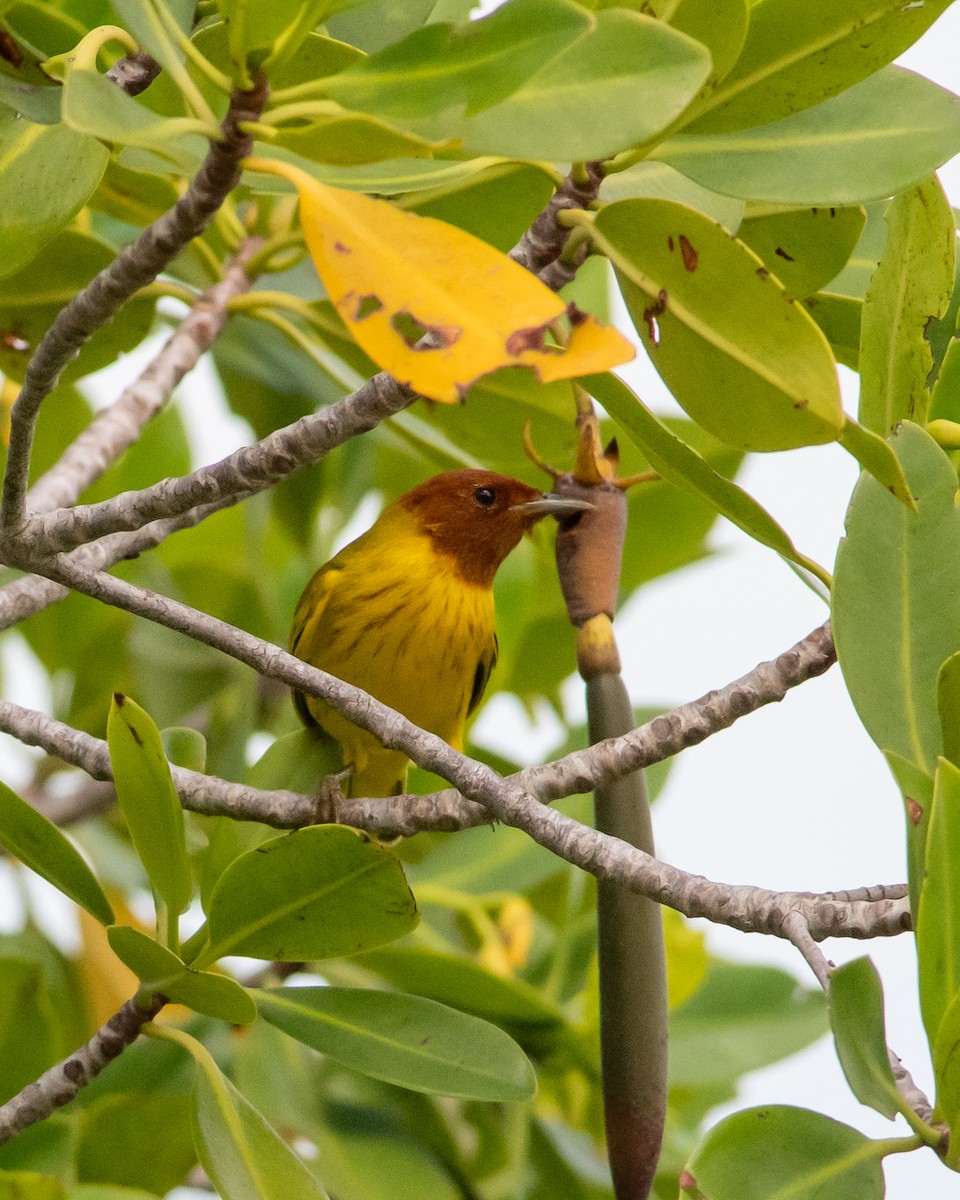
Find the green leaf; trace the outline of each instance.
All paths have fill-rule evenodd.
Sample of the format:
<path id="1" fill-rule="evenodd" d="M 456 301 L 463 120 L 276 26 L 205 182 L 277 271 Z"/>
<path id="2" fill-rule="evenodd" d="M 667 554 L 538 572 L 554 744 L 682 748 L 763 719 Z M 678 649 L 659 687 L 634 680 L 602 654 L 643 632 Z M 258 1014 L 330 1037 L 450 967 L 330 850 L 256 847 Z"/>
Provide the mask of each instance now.
<path id="1" fill-rule="evenodd" d="M 197 1011 L 236 1025 L 251 1024 L 256 1018 L 256 1008 L 253 1000 L 238 982 L 224 974 L 194 971 L 187 967 L 178 956 L 148 936 L 129 926 L 113 925 L 107 930 L 110 946 L 121 960 L 138 976 L 145 992 L 162 994 L 172 1001 L 183 1004 Z"/>
<path id="2" fill-rule="evenodd" d="M 544 999 L 539 991 L 522 980 L 503 978 L 477 964 L 458 956 L 412 946 L 384 947 L 365 956 L 358 963 L 399 988 L 457 1008 L 491 1022 L 508 1031 L 524 1049 L 537 1052 L 554 1047 L 562 1036 L 566 1023 L 562 1012 Z"/>
<path id="3" fill-rule="evenodd" d="M 707 47 L 711 52 L 712 68 L 709 83 L 713 85 L 728 74 L 741 55 L 750 22 L 750 9 L 746 0 L 650 0 L 632 6 L 663 20 Z M 612 3 L 601 3 L 596 7 L 612 7 Z"/>
<path id="4" fill-rule="evenodd" d="M 69 1189 L 65 1200 L 155 1200 L 155 1193 L 144 1191 L 138 1188 L 98 1184 L 78 1184 Z"/>
<path id="5" fill-rule="evenodd" d="M 821 993 L 798 987 L 795 976 L 775 968 L 728 963 L 713 959 L 702 987 L 670 1015 L 670 1082 L 672 1088 L 696 1088 L 732 1081 L 749 1071 L 774 1063 L 810 1044 L 826 1031 L 827 1019 Z"/>
<path id="6" fill-rule="evenodd" d="M 847 264 L 826 289 L 828 293 L 862 300 L 866 294 L 886 243 L 887 227 L 885 216 L 888 205 L 886 200 L 871 202 L 863 206 L 866 216 L 866 221 L 859 240 Z"/>
<path id="7" fill-rule="evenodd" d="M 805 299 L 804 304 L 827 338 L 837 362 L 853 370 L 858 371 L 861 328 L 862 300 L 843 295 L 837 295 L 827 292 L 821 292 Z"/>
<path id="8" fill-rule="evenodd" d="M 157 14 L 155 0 L 111 0 L 120 18 L 123 27 L 133 35 L 142 48 L 168 70 L 174 70 L 182 64 L 184 55 L 177 45 L 165 22 Z M 195 0 L 160 0 L 166 11 L 183 33 L 189 34 L 192 27 L 196 6 Z"/>
<path id="9" fill-rule="evenodd" d="M 788 535 L 756 501 L 734 483 L 716 472 L 697 452 L 678 437 L 616 376 L 609 374 L 585 378 L 581 383 L 627 431 L 640 447 L 653 468 L 668 482 L 701 499 L 757 541 L 822 578 L 823 571 L 796 549 Z"/>
<path id="10" fill-rule="evenodd" d="M 189 1097 L 183 1092 L 150 1091 L 144 1083 L 136 1091 L 115 1089 L 93 1099 L 85 1092 L 83 1109 L 74 1125 L 76 1178 L 91 1184 L 108 1185 L 106 1200 L 139 1200 L 140 1192 L 125 1189 L 146 1189 L 155 1196 L 164 1195 L 184 1182 L 186 1175 L 197 1162 L 193 1143 Z"/>
<path id="11" fill-rule="evenodd" d="M 946 419 L 957 422 L 960 417 L 960 340 L 953 338 L 948 344 L 941 367 L 931 394 L 929 415 L 931 419 Z"/>
<path id="12" fill-rule="evenodd" d="M 743 200 L 713 192 L 700 186 L 665 163 L 644 160 L 623 171 L 614 171 L 606 176 L 601 185 L 600 198 L 609 203 L 627 199 L 648 198 L 671 200 L 702 213 L 734 233 L 738 230 L 744 215 L 745 205 Z"/>
<path id="13" fill-rule="evenodd" d="M 925 872 L 926 838 L 933 798 L 934 779 L 927 771 L 892 751 L 885 751 L 884 756 L 895 779 L 903 801 L 907 835 L 907 857 L 910 907 L 915 928 L 919 904 L 920 891 Z"/>
<path id="14" fill-rule="evenodd" d="M 36 1079 L 71 1049 L 62 1045 L 62 1019 L 54 1006 L 41 964 L 6 952 L 0 959 L 0 1103 L 4 1103 Z"/>
<path id="15" fill-rule="evenodd" d="M 868 472 L 893 495 L 912 510 L 917 507 L 909 486 L 903 468 L 890 443 L 878 434 L 850 419 L 846 418 L 838 440 L 843 447 L 858 460 L 862 468 Z"/>
<path id="16" fill-rule="evenodd" d="M 35 86 L 20 82 L 0 73 L 0 103 L 7 105 L 15 113 L 19 113 L 30 121 L 48 125 L 54 125 L 61 121 L 61 99 L 62 91 L 61 87 Z"/>
<path id="17" fill-rule="evenodd" d="M 694 114 L 703 113 L 692 127 L 698 131 L 735 130 L 750 126 L 764 125 L 817 104 L 876 72 L 913 44 L 949 5 L 950 0 L 931 0 L 916 8 L 905 7 L 903 0 L 809 0 L 799 6 L 792 0 L 768 0 L 751 6 L 749 27 L 742 53 L 723 83 L 695 107 Z"/>
<path id="18" fill-rule="evenodd" d="M 414 1140 L 398 1122 L 386 1119 L 382 1109 L 366 1108 L 358 1110 L 345 1105 L 330 1105 L 325 1113 L 325 1123 L 310 1134 L 318 1149 L 317 1173 L 336 1200 L 463 1200 L 464 1192 L 449 1172 L 454 1161 L 451 1156 L 450 1166 L 438 1160 L 423 1136 Z"/>
<path id="19" fill-rule="evenodd" d="M 946 1164 L 954 1170 L 960 1169 L 960 1147 L 957 1143 L 957 1132 L 960 1127 L 960 992 L 951 1000 L 938 1027 L 932 1053 L 936 1084 L 936 1108 L 938 1113 L 947 1123 L 950 1133 L 950 1140 L 944 1160 Z"/>
<path id="20" fill-rule="evenodd" d="M 206 740 L 203 734 L 197 730 L 186 726 L 172 726 L 161 730 L 161 740 L 165 757 L 170 763 L 202 774 L 206 767 Z"/>
<path id="21" fill-rule="evenodd" d="M 712 1128 L 688 1162 L 686 1172 L 693 1182 L 684 1185 L 682 1194 L 714 1200 L 825 1200 L 827 1196 L 845 1200 L 882 1200 L 885 1193 L 881 1159 L 883 1143 L 873 1143 L 855 1129 L 813 1111 L 784 1106 L 746 1109 L 725 1119 Z"/>
<path id="22" fill-rule="evenodd" d="M 493 153 L 542 159 L 594 159 L 608 156 L 632 144 L 653 138 L 681 112 L 709 75 L 710 56 L 697 42 L 651 18 L 616 8 L 592 15 L 570 0 L 514 0 L 483 19 L 458 26 L 429 25 L 397 44 L 336 75 L 324 83 L 327 94 L 347 107 L 383 117 L 425 137 L 460 137 L 467 153 Z M 619 114 L 616 123 L 609 120 L 611 109 Z M 576 123 L 567 119 L 576 110 Z"/>
<path id="23" fill-rule="evenodd" d="M 775 450 L 833 441 L 844 423 L 835 366 L 826 339 L 803 308 L 787 296 L 752 252 L 705 216 L 666 200 L 635 200 L 612 204 L 602 210 L 588 228 L 593 241 L 614 263 L 628 309 L 653 363 L 683 408 L 702 426 L 726 443 L 747 450 Z"/>
<path id="24" fill-rule="evenodd" d="M 225 955 L 234 954 L 284 961 L 311 960 L 357 953 L 392 940 L 411 930 L 419 920 L 416 907 L 399 863 L 388 852 L 345 826 L 312 826 L 269 840 L 235 860 L 222 874 L 212 894 L 208 910 L 210 942 L 194 965 L 199 969 Z"/>
<path id="25" fill-rule="evenodd" d="M 946 659 L 939 669 L 937 681 L 937 702 L 940 718 L 943 741 L 943 756 L 960 769 L 960 651 Z"/>
<path id="26" fill-rule="evenodd" d="M 110 264 L 115 256 L 114 248 L 100 238 L 65 229 L 48 243 L 30 263 L 15 274 L 0 280 L 0 371 L 20 383 L 29 357 L 62 308 L 101 270 Z M 97 332 L 83 347 L 78 358 L 68 365 L 60 379 L 66 381 L 77 379 L 114 361 L 121 350 L 130 350 L 145 337 L 152 324 L 156 299 L 140 297 L 125 305 L 112 322 Z"/>
<path id="27" fill-rule="evenodd" d="M 199 1060 L 202 1070 L 198 1073 L 194 1094 L 194 1125 L 197 1150 L 204 1169 L 223 1200 L 327 1200 L 326 1194 L 301 1161 L 260 1114 L 217 1069 L 212 1059 L 206 1054 Z"/>
<path id="28" fill-rule="evenodd" d="M 888 67 L 832 99 L 775 123 L 726 134 L 684 134 L 666 140 L 651 156 L 663 160 L 707 188 L 730 195 L 776 203 L 823 206 L 858 204 L 904 191 L 960 151 L 960 99 L 923 78 L 897 67 Z"/>
<path id="29" fill-rule="evenodd" d="M 12 275 L 32 259 L 76 214 L 92 195 L 103 174 L 108 158 L 107 150 L 92 138 L 77 133 L 60 124 L 42 126 L 8 112 L 0 115 L 0 276 Z"/>
<path id="30" fill-rule="evenodd" d="M 112 924 L 115 918 L 111 907 L 99 883 L 82 857 L 72 844 L 56 826 L 0 781 L 0 845 L 105 925 Z"/>
<path id="31" fill-rule="evenodd" d="M 945 314 L 953 292 L 956 232 L 952 209 L 936 175 L 894 199 L 887 212 L 888 234 L 884 251 L 864 300 L 859 361 L 861 378 L 859 418 L 862 424 L 883 436 L 905 418 L 924 425 L 930 404 L 927 380 L 933 366 L 933 354 L 926 334 L 931 323 Z"/>
<path id="32" fill-rule="evenodd" d="M 274 151 L 278 149 L 305 161 L 311 165 L 310 174 L 315 175 L 312 164 L 330 164 L 347 167 L 377 163 L 387 160 L 431 155 L 436 151 L 447 148 L 449 144 L 446 140 L 433 141 L 404 131 L 379 118 L 365 113 L 348 111 L 332 105 L 332 112 L 303 124 L 281 129 L 276 138 L 264 152 L 270 157 L 279 157 Z"/>
<path id="33" fill-rule="evenodd" d="M 833 593 L 833 628 L 841 668 L 854 705 L 873 741 L 884 751 L 892 751 L 931 774 L 943 747 L 936 689 L 940 664 L 960 648 L 960 513 L 955 506 L 956 473 L 948 457 L 922 429 L 906 421 L 890 439 L 918 505 L 914 513 L 895 501 L 876 480 L 864 475 L 855 488 L 846 517 L 846 536 L 839 547 Z"/>
<path id="34" fill-rule="evenodd" d="M 135 847 L 146 869 L 154 890 L 171 914 L 179 914 L 189 906 L 192 893 L 192 883 L 185 842 L 183 811 L 171 778 L 158 729 L 147 713 L 128 697 L 118 693 L 113 698 L 108 720 L 107 737 L 118 800 Z"/>
<path id="35" fill-rule="evenodd" d="M 423 997 L 366 989 L 295 987 L 256 992 L 256 1003 L 261 1015 L 284 1032 L 355 1071 L 416 1091 L 487 1101 L 523 1100 L 533 1096 L 537 1085 L 531 1064 L 515 1042 L 497 1026 Z"/>
<path id="36" fill-rule="evenodd" d="M 114 85 L 110 80 L 94 71 L 71 69 L 67 74 L 63 89 L 62 109 L 63 121 L 72 129 L 110 143 L 147 149 L 164 158 L 177 168 L 192 170 L 204 153 L 205 144 L 198 134 L 209 131 L 202 121 L 184 117 L 169 118 L 158 115 Z"/>
<path id="37" fill-rule="evenodd" d="M 51 1176 L 27 1171 L 0 1171 L 0 1200 L 66 1200 L 66 1194 L 60 1182 Z"/>
<path id="38" fill-rule="evenodd" d="M 882 985 L 876 969 L 868 957 L 861 957 L 838 967 L 830 976 L 829 1008 L 831 1023 L 838 1056 L 848 1083 L 859 1101 L 892 1120 L 903 1106 L 889 1060 L 886 1042 Z"/>
<path id="39" fill-rule="evenodd" d="M 79 1184 L 74 1186 L 67 1192 L 66 1200 L 155 1200 L 155 1193 L 144 1191 L 138 1188 L 98 1184 Z"/>
<path id="40" fill-rule="evenodd" d="M 866 220 L 864 208 L 812 208 L 799 210 L 781 206 L 758 206 L 749 211 L 737 231 L 738 238 L 751 248 L 781 282 L 788 293 L 796 298 L 807 297 L 829 283 L 845 266 L 858 242 Z"/>
<path id="41" fill-rule="evenodd" d="M 237 61 L 242 61 L 249 51 L 267 49 L 279 41 L 278 49 L 285 60 L 295 53 L 316 26 L 338 12 L 359 5 L 363 0 L 275 0 L 268 4 L 253 0 L 217 0 L 217 6 L 231 31 L 231 44 Z"/>
<path id="42" fill-rule="evenodd" d="M 960 769 L 942 758 L 937 770 L 926 842 L 925 875 L 921 889 L 916 925 L 916 938 L 919 969 L 921 1011 L 929 1042 L 933 1047 L 943 1015 L 960 990 Z"/>
<path id="43" fill-rule="evenodd" d="M 456 188 L 479 174 L 510 164 L 510 160 L 496 156 L 482 156 L 463 161 L 399 158 L 363 166 L 328 167 L 315 164 L 310 166 L 302 157 L 277 152 L 272 142 L 269 148 L 260 142 L 259 147 L 265 157 L 275 157 L 306 169 L 320 182 L 336 187 L 368 193 L 389 196 L 441 189 Z M 266 194 L 294 194 L 294 189 L 289 182 L 274 174 L 270 175 L 247 171 L 243 179 L 255 192 Z"/>

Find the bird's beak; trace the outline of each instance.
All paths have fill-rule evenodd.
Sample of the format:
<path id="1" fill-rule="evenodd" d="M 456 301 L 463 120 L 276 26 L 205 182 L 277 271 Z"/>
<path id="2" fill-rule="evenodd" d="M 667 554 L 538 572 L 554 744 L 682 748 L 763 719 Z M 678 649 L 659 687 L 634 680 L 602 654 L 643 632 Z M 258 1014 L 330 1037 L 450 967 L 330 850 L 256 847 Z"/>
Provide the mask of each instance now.
<path id="1" fill-rule="evenodd" d="M 512 510 L 536 517 L 551 515 L 559 517 L 591 509 L 593 505 L 583 500 L 551 494 L 546 494 L 535 500 L 512 506 Z"/>

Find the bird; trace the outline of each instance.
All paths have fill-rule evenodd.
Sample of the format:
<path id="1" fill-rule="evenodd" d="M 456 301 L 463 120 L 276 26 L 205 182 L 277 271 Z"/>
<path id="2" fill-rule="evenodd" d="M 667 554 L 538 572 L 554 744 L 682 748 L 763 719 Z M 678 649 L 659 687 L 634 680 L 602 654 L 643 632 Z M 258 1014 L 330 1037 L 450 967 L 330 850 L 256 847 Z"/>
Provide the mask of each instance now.
<path id="1" fill-rule="evenodd" d="M 365 691 L 458 750 L 462 750 L 465 724 L 480 704 L 499 653 L 494 620 L 493 582 L 499 567 L 533 525 L 548 514 L 567 518 L 589 506 L 582 501 L 549 494 L 514 478 L 487 470 L 464 469 L 441 473 L 412 488 L 387 506 L 372 527 L 319 568 L 305 587 L 295 611 L 290 642 L 291 652 L 307 663 Z M 387 798 L 405 792 L 409 758 L 401 751 L 388 749 L 321 700 L 295 691 L 294 704 L 303 724 L 322 730 L 340 744 L 349 797 Z"/>

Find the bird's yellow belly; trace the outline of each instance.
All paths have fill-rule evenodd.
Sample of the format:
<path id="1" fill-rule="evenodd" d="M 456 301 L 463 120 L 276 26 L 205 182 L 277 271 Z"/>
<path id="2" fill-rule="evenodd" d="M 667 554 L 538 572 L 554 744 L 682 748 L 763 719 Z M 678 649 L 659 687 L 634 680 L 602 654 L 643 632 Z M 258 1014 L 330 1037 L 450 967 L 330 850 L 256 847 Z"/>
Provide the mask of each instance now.
<path id="1" fill-rule="evenodd" d="M 468 584 L 438 566 L 435 555 L 429 572 L 407 569 L 397 562 L 388 577 L 381 562 L 375 571 L 359 573 L 353 570 L 341 580 L 330 579 L 330 594 L 314 627 L 306 629 L 296 652 L 316 666 L 360 688 L 422 727 L 460 749 L 464 726 L 479 671 L 486 673 L 496 656 L 492 590 Z M 325 703 L 311 698 L 306 702 L 313 717 L 343 748 L 345 764 L 356 768 L 350 789 L 353 795 L 390 794 L 403 779 L 408 761 L 402 753 L 384 750 L 374 736 L 353 725 Z"/>

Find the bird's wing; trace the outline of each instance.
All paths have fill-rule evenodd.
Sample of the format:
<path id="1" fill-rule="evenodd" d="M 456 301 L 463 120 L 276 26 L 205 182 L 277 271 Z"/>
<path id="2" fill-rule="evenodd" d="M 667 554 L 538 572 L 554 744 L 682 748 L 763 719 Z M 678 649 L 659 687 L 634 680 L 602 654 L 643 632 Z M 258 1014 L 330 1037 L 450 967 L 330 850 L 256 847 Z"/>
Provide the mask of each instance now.
<path id="1" fill-rule="evenodd" d="M 498 640 L 495 633 L 492 642 L 486 651 L 480 656 L 475 670 L 472 689 L 467 709 L 467 716 L 472 715 L 481 702 L 493 669 L 498 659 L 499 651 Z"/>
<path id="2" fill-rule="evenodd" d="M 309 662 L 309 653 L 298 652 L 298 647 L 309 625 L 315 628 L 317 622 L 322 619 L 341 572 L 328 563 L 317 571 L 307 585 L 296 607 L 289 644 L 290 652 Z M 318 728 L 318 722 L 309 709 L 306 696 L 301 692 L 293 691 L 293 702 L 299 717 L 306 727 Z"/>

